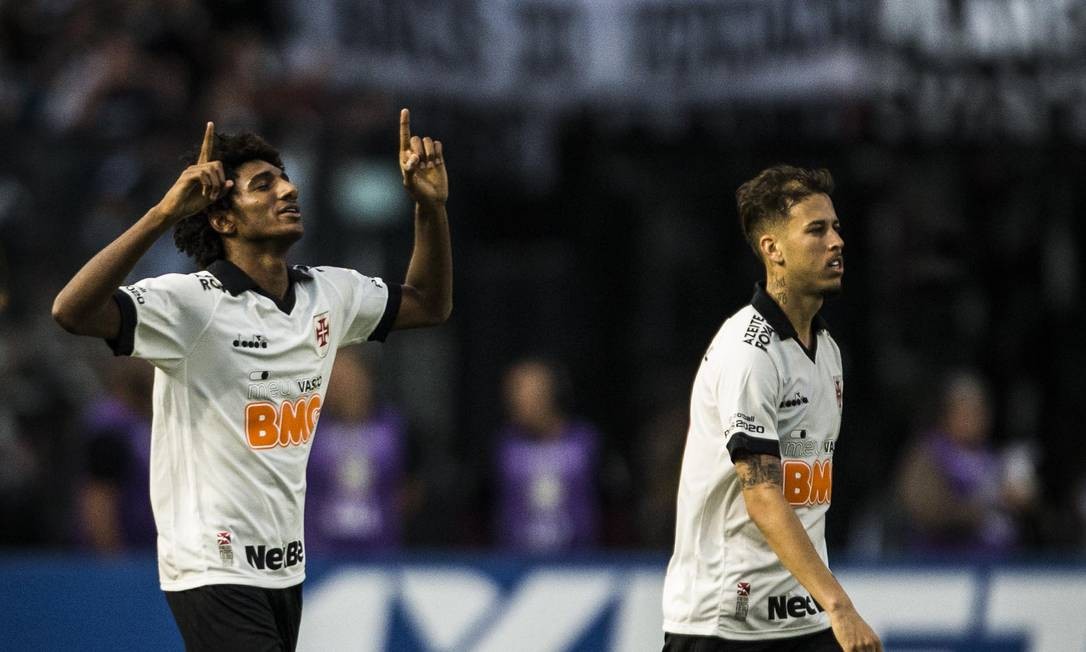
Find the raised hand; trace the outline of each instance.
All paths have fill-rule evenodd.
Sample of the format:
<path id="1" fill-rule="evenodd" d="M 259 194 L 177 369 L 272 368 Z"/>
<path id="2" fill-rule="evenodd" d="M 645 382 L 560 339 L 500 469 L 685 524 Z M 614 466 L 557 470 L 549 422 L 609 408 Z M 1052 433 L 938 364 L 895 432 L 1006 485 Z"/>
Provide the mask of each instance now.
<path id="1" fill-rule="evenodd" d="M 444 204 L 448 197 L 448 182 L 441 142 L 425 137 L 411 136 L 409 109 L 403 108 L 400 115 L 399 161 L 404 186 L 415 201 L 420 204 L 435 205 Z"/>
<path id="2" fill-rule="evenodd" d="M 215 160 L 214 151 L 215 128 L 213 122 L 208 122 L 197 162 L 185 169 L 158 205 L 158 209 L 169 221 L 177 221 L 201 211 L 228 193 L 235 183 L 231 180 L 226 179 L 224 169 L 220 161 Z"/>

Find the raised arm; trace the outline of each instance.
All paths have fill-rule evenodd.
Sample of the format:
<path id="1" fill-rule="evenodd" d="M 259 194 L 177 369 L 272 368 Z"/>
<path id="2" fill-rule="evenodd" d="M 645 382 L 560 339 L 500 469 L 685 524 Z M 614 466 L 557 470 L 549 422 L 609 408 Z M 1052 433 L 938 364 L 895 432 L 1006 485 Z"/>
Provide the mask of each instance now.
<path id="1" fill-rule="evenodd" d="M 197 163 L 185 169 L 161 201 L 128 229 L 85 264 L 57 295 L 52 308 L 53 318 L 67 331 L 76 334 L 108 338 L 117 337 L 121 324 L 120 312 L 111 295 L 156 240 L 181 219 L 199 212 L 225 194 L 233 185 L 233 181 L 226 180 L 222 164 L 214 159 L 214 123 L 208 122 Z"/>
<path id="2" fill-rule="evenodd" d="M 867 652 L 882 651 L 881 643 L 875 633 L 859 615 L 847 594 L 822 560 L 793 509 L 784 497 L 780 459 L 772 455 L 738 451 L 735 463 L 748 513 L 786 569 L 807 589 L 812 597 L 827 611 L 835 637 L 846 652 L 861 651 Z"/>
<path id="3" fill-rule="evenodd" d="M 415 202 L 414 222 L 415 234 L 414 245 L 403 288 L 401 303 L 393 328 L 401 329 L 440 324 L 447 320 L 452 310 L 452 259 L 448 220 L 445 206 L 448 196 L 448 183 L 441 141 L 411 135 L 409 110 L 405 108 L 400 113 L 399 160 L 404 186 Z"/>

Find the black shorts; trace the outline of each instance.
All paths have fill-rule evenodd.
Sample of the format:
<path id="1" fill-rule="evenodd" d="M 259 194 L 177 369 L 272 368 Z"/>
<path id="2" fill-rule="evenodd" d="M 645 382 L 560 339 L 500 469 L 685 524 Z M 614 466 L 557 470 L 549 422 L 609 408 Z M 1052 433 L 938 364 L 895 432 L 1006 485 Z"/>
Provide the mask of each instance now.
<path id="1" fill-rule="evenodd" d="M 293 652 L 297 643 L 302 607 L 302 584 L 278 590 L 247 586 L 223 584 L 205 586 L 183 591 L 166 591 L 165 595 L 188 652 L 197 652 L 223 650 L 265 652 Z"/>
<path id="2" fill-rule="evenodd" d="M 700 636 L 665 633 L 663 652 L 840 652 L 841 648 L 830 628 L 816 633 L 793 637 L 763 641 L 736 641 L 713 636 Z"/>

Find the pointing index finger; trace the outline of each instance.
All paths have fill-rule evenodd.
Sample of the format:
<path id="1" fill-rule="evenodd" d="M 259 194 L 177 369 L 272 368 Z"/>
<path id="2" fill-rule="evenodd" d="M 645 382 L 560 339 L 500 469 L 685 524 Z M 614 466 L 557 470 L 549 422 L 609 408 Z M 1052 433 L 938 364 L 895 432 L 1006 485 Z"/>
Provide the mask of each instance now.
<path id="1" fill-rule="evenodd" d="M 215 127 L 213 122 L 208 122 L 206 128 L 202 145 L 197 163 L 202 164 L 206 163 L 213 159 L 214 153 L 214 143 Z"/>
<path id="2" fill-rule="evenodd" d="M 408 108 L 402 108 L 400 115 L 400 126 L 399 131 L 400 151 L 406 151 L 410 150 L 410 116 Z"/>

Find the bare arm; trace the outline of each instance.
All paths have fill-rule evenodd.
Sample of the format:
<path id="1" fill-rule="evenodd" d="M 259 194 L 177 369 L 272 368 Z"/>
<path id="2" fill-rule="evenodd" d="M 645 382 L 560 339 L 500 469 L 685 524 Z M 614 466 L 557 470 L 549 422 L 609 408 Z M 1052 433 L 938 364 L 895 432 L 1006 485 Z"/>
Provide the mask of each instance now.
<path id="1" fill-rule="evenodd" d="M 75 334 L 109 338 L 117 336 L 121 325 L 120 311 L 111 299 L 112 294 L 156 240 L 181 219 L 202 210 L 229 190 L 234 182 L 226 180 L 222 163 L 213 160 L 214 124 L 208 123 L 198 162 L 184 171 L 162 200 L 131 227 L 86 263 L 57 295 L 52 308 L 52 316 L 66 330 Z"/>
<path id="2" fill-rule="evenodd" d="M 441 141 L 411 136 L 408 109 L 402 109 L 400 119 L 400 165 L 405 187 L 416 202 L 414 246 L 403 289 L 400 309 L 393 327 L 399 329 L 440 324 L 449 318 L 452 308 L 452 259 L 448 220 L 445 205 L 448 195 L 448 184 Z"/>
<path id="3" fill-rule="evenodd" d="M 784 566 L 829 614 L 834 634 L 845 651 L 874 651 L 882 649 L 879 639 L 856 611 L 849 597 L 818 554 L 802 524 L 784 497 L 780 459 L 772 455 L 747 453 L 740 453 L 735 463 L 748 513 Z"/>

